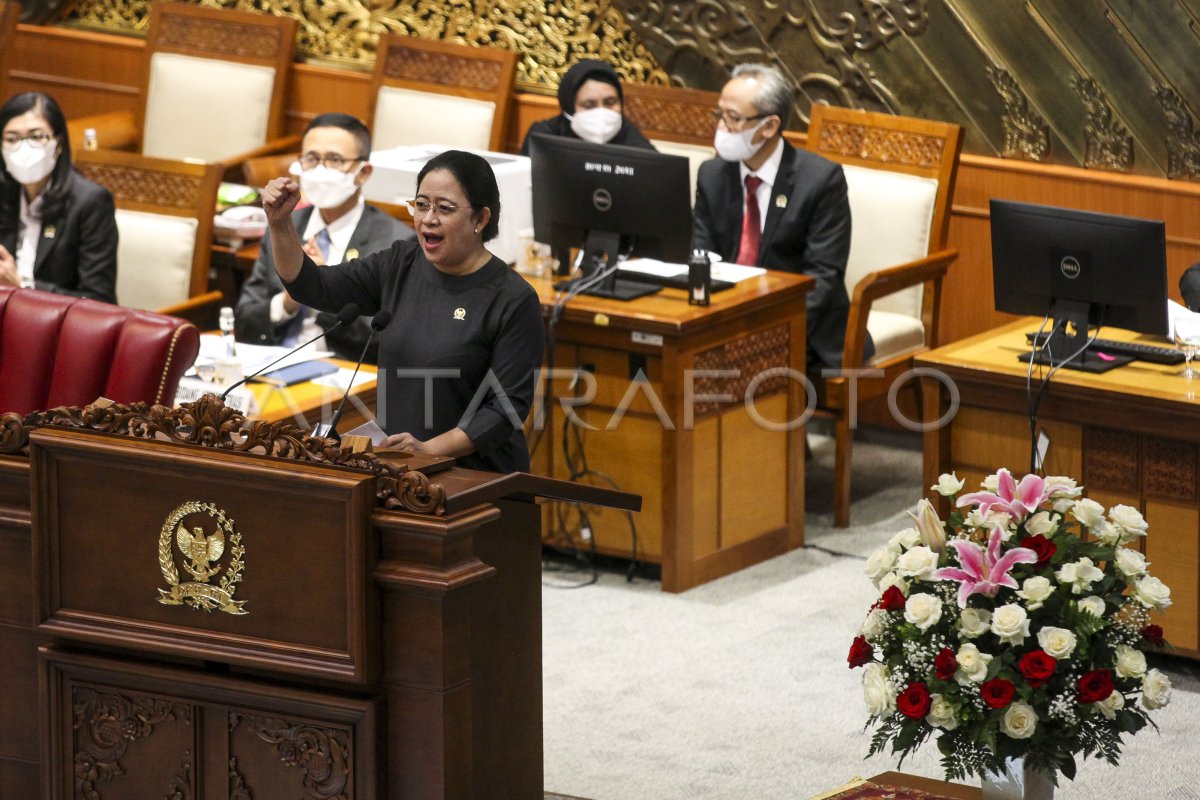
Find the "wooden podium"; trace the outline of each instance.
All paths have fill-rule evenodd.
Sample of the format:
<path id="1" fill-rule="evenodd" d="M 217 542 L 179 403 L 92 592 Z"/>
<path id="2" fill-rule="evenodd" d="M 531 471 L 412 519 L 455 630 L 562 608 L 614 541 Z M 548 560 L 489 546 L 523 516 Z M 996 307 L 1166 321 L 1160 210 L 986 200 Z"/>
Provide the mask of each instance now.
<path id="1" fill-rule="evenodd" d="M 637 510 L 639 498 L 517 473 L 507 476 L 448 467 L 446 462 L 349 454 L 290 425 L 248 421 L 210 396 L 180 410 L 145 406 L 75 409 L 0 418 L 0 671 L 0 798 L 205 798 L 542 798 L 540 574 L 540 493 Z"/>

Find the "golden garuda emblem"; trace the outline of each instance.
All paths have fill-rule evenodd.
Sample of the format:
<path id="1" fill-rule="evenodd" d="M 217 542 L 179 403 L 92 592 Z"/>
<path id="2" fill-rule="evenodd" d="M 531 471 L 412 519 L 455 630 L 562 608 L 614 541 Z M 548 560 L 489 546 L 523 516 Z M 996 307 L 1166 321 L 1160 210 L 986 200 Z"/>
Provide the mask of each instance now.
<path id="1" fill-rule="evenodd" d="M 168 605 L 187 605 L 198 610 L 223 612 L 238 615 L 246 614 L 245 601 L 234 600 L 235 589 L 243 577 L 245 549 L 242 545 L 242 538 L 227 515 L 213 503 L 189 501 L 176 508 L 166 519 L 161 529 L 158 546 L 159 566 L 170 588 L 159 589 L 158 602 Z M 179 564 L 195 580 L 180 581 Z M 221 565 L 227 549 L 230 557 L 227 564 Z M 216 585 L 209 581 L 224 572 Z M 205 515 L 198 519 L 194 515 Z"/>

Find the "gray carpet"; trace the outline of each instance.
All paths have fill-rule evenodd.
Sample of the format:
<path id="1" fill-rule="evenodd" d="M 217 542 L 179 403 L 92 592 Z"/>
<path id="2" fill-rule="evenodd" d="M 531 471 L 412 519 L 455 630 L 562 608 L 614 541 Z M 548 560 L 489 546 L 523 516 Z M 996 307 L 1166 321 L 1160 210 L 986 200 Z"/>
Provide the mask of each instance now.
<path id="1" fill-rule="evenodd" d="M 864 556 L 908 523 L 904 512 L 921 496 L 919 440 L 878 434 L 855 445 L 853 528 L 834 532 L 829 498 L 832 441 L 813 436 L 815 457 L 808 470 L 806 533 L 807 547 L 679 595 L 662 594 L 656 581 L 627 582 L 618 572 L 602 573 L 597 585 L 563 589 L 579 576 L 544 573 L 545 783 L 547 790 L 601 800 L 704 800 L 708 798 L 803 799 L 848 781 L 896 768 L 894 757 L 864 758 L 868 744 L 859 672 L 846 668 L 847 648 L 876 592 L 863 573 Z M 1056 797 L 1074 800 L 1200 800 L 1200 763 L 1193 737 L 1200 711 L 1200 666 L 1173 658 L 1162 663 L 1176 687 L 1171 705 L 1152 715 L 1162 731 L 1145 731 L 1128 741 L 1120 768 L 1094 760 L 1081 764 L 1076 782 L 1065 782 Z M 935 746 L 930 745 L 902 767 L 912 774 L 941 777 Z"/>

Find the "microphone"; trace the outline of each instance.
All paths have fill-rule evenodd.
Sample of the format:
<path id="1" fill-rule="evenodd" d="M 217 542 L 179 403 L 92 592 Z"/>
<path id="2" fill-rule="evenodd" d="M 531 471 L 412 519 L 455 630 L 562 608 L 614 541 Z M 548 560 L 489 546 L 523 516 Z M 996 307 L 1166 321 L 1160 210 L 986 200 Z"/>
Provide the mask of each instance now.
<path id="1" fill-rule="evenodd" d="M 322 332 L 285 353 L 249 375 L 232 384 L 221 393 L 220 398 L 223 402 L 231 391 L 260 375 L 287 357 L 292 355 L 338 327 L 352 322 L 360 316 L 360 307 L 355 303 L 351 302 L 346 304 L 337 314 L 337 322 L 327 330 Z"/>
<path id="2" fill-rule="evenodd" d="M 342 436 L 337 432 L 336 427 L 341 418 L 355 379 L 368 351 L 375 334 L 383 330 L 390 324 L 393 314 L 390 310 L 382 310 L 375 315 L 370 324 L 371 330 L 347 387 L 340 402 L 329 423 L 325 424 L 320 423 L 315 426 L 312 435 L 331 439 L 340 442 Z"/>

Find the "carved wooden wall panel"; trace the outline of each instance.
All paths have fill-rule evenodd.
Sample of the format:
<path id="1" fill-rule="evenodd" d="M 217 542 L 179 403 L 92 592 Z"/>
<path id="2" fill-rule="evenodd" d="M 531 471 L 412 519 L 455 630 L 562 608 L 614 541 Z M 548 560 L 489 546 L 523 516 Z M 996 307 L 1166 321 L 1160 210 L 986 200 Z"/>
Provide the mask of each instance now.
<path id="1" fill-rule="evenodd" d="M 764 379 L 760 377 L 765 372 L 787 367 L 789 363 L 789 332 L 786 324 L 747 335 L 697 354 L 695 364 L 696 370 L 734 370 L 738 375 L 727 378 L 698 377 L 695 383 L 696 395 L 732 395 L 734 404 L 742 401 L 751 382 L 756 381 L 754 397 L 763 397 L 786 389 L 790 379 L 786 374 L 774 374 Z M 728 404 L 712 403 L 695 403 L 695 413 L 699 415 L 719 410 Z"/>
<path id="2" fill-rule="evenodd" d="M 1140 437 L 1135 434 L 1108 429 L 1088 428 L 1084 430 L 1083 475 L 1082 483 L 1087 487 L 1114 493 L 1140 493 Z"/>

